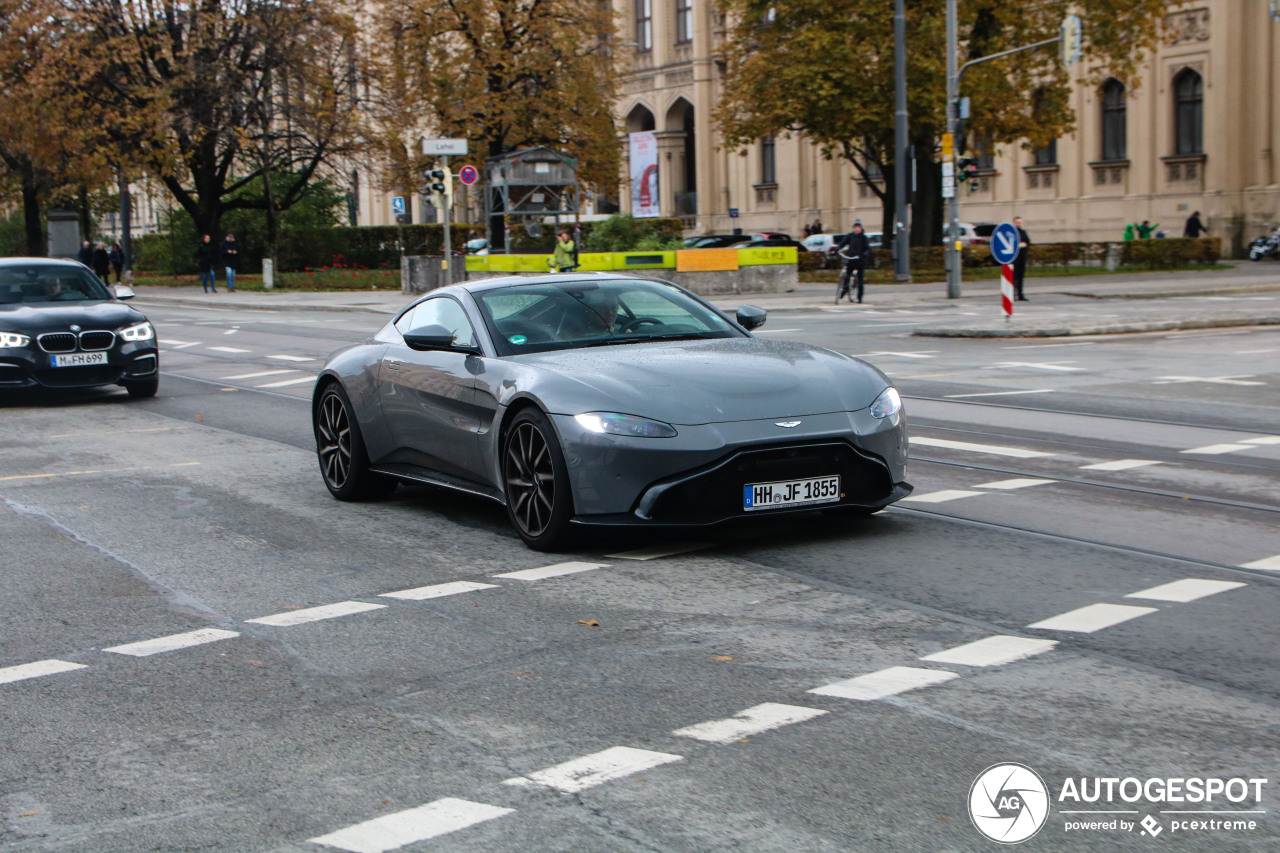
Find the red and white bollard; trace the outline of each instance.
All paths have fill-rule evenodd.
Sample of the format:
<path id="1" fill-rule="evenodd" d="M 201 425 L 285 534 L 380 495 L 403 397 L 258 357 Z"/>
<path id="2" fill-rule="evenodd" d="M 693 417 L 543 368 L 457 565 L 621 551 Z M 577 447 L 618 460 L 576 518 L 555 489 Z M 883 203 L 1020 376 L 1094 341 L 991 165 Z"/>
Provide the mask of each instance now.
<path id="1" fill-rule="evenodd" d="M 1002 309 L 1007 319 L 1012 316 L 1014 299 L 1013 268 L 1012 264 L 1003 264 L 1002 269 L 1001 294 Z"/>

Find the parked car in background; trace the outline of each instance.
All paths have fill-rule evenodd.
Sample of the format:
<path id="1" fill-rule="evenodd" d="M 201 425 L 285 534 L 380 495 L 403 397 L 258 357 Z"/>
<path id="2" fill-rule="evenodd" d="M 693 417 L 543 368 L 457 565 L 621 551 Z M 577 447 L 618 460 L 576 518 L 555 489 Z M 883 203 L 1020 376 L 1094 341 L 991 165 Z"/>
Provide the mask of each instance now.
<path id="1" fill-rule="evenodd" d="M 996 227 L 995 223 L 963 223 L 959 224 L 960 229 L 959 240 L 962 245 L 989 245 L 992 233 Z M 945 228 L 944 230 L 943 246 L 947 243 Z"/>
<path id="2" fill-rule="evenodd" d="M 464 248 L 466 254 L 473 255 L 484 256 L 490 254 L 490 246 L 489 241 L 485 238 L 475 238 L 466 242 Z"/>
<path id="3" fill-rule="evenodd" d="M 772 238 L 768 239 L 753 239 L 744 243 L 736 244 L 733 248 L 762 248 L 793 247 L 802 252 L 808 251 L 807 247 L 801 242 L 788 238 Z"/>
<path id="4" fill-rule="evenodd" d="M 753 240 L 770 240 L 774 239 L 783 240 L 792 240 L 791 235 L 783 232 L 769 231 L 763 231 L 761 232 L 749 232 L 748 237 Z"/>
<path id="5" fill-rule="evenodd" d="M 686 248 L 724 248 L 747 241 L 753 238 L 748 234 L 710 234 L 687 238 L 683 241 Z"/>

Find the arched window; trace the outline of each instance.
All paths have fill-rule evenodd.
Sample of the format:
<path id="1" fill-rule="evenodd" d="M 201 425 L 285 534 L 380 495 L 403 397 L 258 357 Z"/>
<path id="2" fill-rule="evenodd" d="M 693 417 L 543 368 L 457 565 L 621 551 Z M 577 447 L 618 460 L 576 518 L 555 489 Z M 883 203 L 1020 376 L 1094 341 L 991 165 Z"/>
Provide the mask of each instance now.
<path id="1" fill-rule="evenodd" d="M 1125 86 L 1113 77 L 1102 86 L 1102 140 L 1101 161 L 1127 160 L 1127 100 Z"/>
<path id="2" fill-rule="evenodd" d="M 1193 155 L 1203 153 L 1203 81 L 1198 73 L 1190 69 L 1185 69 L 1174 78 L 1175 118 L 1175 155 Z"/>

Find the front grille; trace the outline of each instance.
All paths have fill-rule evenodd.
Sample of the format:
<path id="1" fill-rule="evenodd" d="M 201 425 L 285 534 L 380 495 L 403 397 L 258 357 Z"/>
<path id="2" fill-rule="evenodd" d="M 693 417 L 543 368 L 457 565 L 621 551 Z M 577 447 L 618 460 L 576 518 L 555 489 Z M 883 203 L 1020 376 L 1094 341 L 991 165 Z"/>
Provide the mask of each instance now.
<path id="1" fill-rule="evenodd" d="M 110 331 L 86 331 L 81 333 L 79 337 L 81 350 L 86 351 L 98 351 L 110 349 L 115 340 L 115 333 Z"/>
<path id="2" fill-rule="evenodd" d="M 743 486 L 751 484 L 839 475 L 842 495 L 839 505 L 868 506 L 882 505 L 893 494 L 893 483 L 887 466 L 878 458 L 861 453 L 847 443 L 837 442 L 742 451 L 709 469 L 662 489 L 651 502 L 643 501 L 638 513 L 651 520 L 690 523 L 709 522 L 743 515 Z"/>
<path id="3" fill-rule="evenodd" d="M 75 351 L 77 342 L 75 334 L 69 333 L 50 333 L 39 335 L 37 339 L 41 347 L 45 352 L 54 353 L 66 353 Z"/>
<path id="4" fill-rule="evenodd" d="M 123 372 L 120 366 L 98 365 L 88 366 L 50 369 L 37 372 L 35 377 L 39 383 L 47 387 L 86 387 L 118 383 Z"/>

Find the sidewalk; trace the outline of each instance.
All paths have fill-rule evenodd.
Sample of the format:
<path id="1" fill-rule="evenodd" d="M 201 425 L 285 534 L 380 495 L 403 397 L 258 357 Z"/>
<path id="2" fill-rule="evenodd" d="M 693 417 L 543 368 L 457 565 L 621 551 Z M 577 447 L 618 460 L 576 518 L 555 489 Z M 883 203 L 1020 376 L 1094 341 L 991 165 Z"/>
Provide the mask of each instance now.
<path id="1" fill-rule="evenodd" d="M 945 283 L 867 286 L 864 304 L 834 306 L 834 284 L 800 283 L 793 292 L 777 294 L 716 295 L 708 300 L 731 315 L 740 304 L 753 304 L 772 312 L 818 311 L 843 315 L 887 309 L 909 309 L 939 316 L 916 328 L 915 335 L 950 337 L 1041 337 L 1143 332 L 1228 326 L 1280 325 L 1280 264 L 1245 262 L 1230 270 L 1067 277 L 1028 278 L 1024 287 L 1030 301 L 1016 304 L 1014 318 L 1006 320 L 1000 310 L 999 281 L 962 282 L 960 299 L 947 299 Z M 398 291 L 347 291 L 343 292 L 251 291 L 204 293 L 196 287 L 135 287 L 137 306 L 176 306 L 295 311 L 300 310 L 395 314 L 414 298 Z"/>

